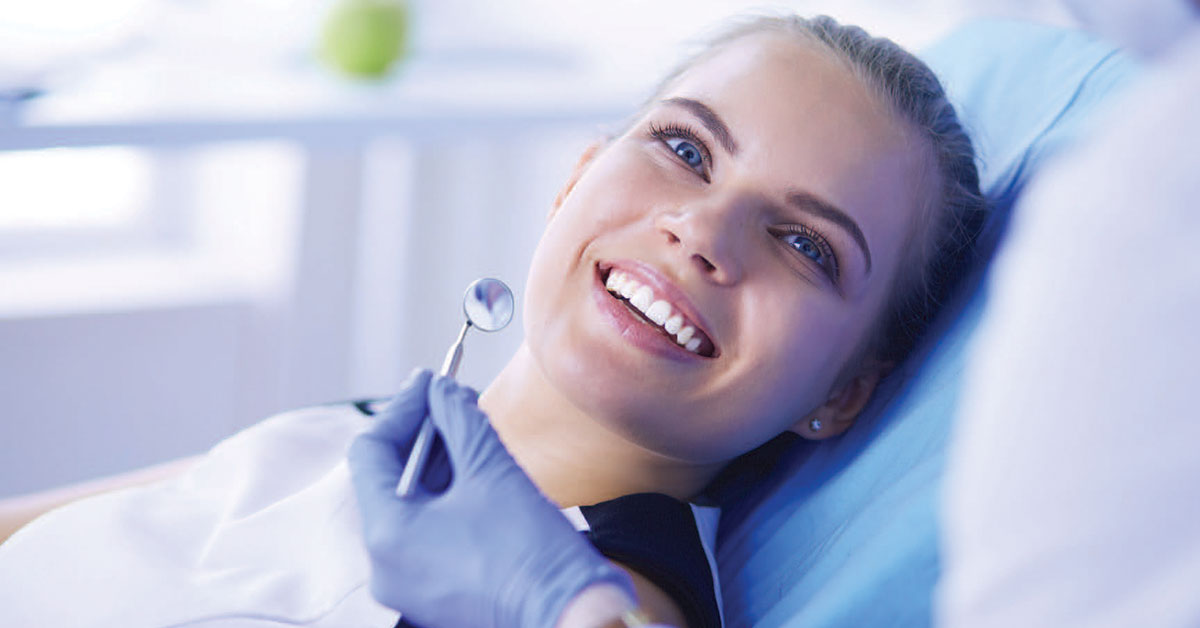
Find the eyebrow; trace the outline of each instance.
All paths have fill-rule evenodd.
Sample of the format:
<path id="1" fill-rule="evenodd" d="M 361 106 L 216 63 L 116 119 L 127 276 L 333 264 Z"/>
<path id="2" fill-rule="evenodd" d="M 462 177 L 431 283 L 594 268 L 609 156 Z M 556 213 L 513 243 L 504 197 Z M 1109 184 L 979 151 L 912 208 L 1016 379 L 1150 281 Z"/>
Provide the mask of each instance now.
<path id="1" fill-rule="evenodd" d="M 677 105 L 687 109 L 697 117 L 725 149 L 729 154 L 736 155 L 738 151 L 738 146 L 727 126 L 713 110 L 703 103 L 693 99 L 681 97 L 674 97 L 661 101 L 667 104 Z"/>
<path id="2" fill-rule="evenodd" d="M 845 212 L 833 205 L 807 192 L 798 190 L 790 190 L 786 197 L 789 204 L 802 210 L 835 223 L 848 232 L 859 246 L 866 262 L 866 270 L 869 274 L 872 265 L 870 251 L 863 233 L 855 221 Z"/>

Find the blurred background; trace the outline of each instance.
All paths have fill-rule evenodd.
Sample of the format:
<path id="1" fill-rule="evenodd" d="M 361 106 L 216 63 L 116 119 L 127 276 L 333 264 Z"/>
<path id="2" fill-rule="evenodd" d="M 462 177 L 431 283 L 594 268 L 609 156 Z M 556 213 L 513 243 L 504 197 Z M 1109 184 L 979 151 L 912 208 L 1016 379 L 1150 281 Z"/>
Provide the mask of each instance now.
<path id="1" fill-rule="evenodd" d="M 469 337 L 460 379 L 483 388 L 521 341 L 521 301 L 526 267 L 552 199 L 588 141 L 620 128 L 659 76 L 726 17 L 748 11 L 827 13 L 918 50 L 964 20 L 993 15 L 1071 24 L 1057 4 L 1029 0 L 801 1 L 767 4 L 696 0 L 574 2 L 546 0 L 371 0 L 391 7 L 347 8 L 354 0 L 5 0 L 0 6 L 0 496 L 24 493 L 202 452 L 229 434 L 275 412 L 310 404 L 390 394 L 414 366 L 437 367 L 461 324 L 461 292 L 477 276 L 499 276 L 518 293 L 517 317 L 505 331 Z M 365 22 L 387 22 L 381 50 L 353 50 Z M 387 32 L 402 38 L 397 60 L 383 71 L 362 57 L 387 53 Z"/>

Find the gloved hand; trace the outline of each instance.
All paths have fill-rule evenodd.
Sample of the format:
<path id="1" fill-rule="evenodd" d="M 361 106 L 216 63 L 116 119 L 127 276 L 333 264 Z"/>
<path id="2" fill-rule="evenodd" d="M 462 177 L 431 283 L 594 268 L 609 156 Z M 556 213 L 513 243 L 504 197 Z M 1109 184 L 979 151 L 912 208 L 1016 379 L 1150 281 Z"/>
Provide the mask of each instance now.
<path id="1" fill-rule="evenodd" d="M 349 461 L 364 527 L 364 536 L 372 567 L 371 591 L 378 602 L 401 612 L 406 620 L 423 627 L 553 627 L 568 602 L 586 586 L 606 582 L 616 584 L 636 600 L 629 575 L 605 560 L 539 491 L 511 457 L 476 404 L 476 392 L 424 370 L 414 375 L 371 430 L 359 436 L 350 447 Z M 408 498 L 396 497 L 396 486 L 421 421 L 428 413 L 444 441 L 446 457 L 430 458 L 434 473 L 450 471 L 449 485 L 436 494 L 423 486 Z"/>

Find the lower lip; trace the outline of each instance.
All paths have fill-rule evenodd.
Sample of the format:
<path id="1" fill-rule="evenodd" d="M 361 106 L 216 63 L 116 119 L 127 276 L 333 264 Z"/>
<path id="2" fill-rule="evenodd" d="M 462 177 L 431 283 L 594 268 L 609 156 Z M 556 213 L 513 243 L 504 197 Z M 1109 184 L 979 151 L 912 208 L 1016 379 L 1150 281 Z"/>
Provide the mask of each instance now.
<path id="1" fill-rule="evenodd" d="M 598 271 L 594 273 L 594 283 L 593 298 L 606 321 L 613 326 L 620 336 L 633 345 L 645 351 L 664 358 L 684 362 L 690 362 L 704 359 L 703 357 L 682 347 L 666 336 L 660 328 L 653 326 L 631 310 L 631 306 L 611 295 L 600 280 L 600 275 Z"/>

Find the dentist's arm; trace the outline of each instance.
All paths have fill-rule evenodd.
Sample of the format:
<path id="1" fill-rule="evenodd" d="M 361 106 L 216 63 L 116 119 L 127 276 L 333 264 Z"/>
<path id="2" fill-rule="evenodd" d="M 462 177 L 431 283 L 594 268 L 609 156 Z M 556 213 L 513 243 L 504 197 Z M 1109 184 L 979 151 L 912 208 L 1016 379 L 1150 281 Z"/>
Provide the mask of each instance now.
<path id="1" fill-rule="evenodd" d="M 475 392 L 424 371 L 414 376 L 371 430 L 355 440 L 348 454 L 372 567 L 371 592 L 382 604 L 401 611 L 408 622 L 426 628 L 445 626 L 515 627 L 536 626 L 584 627 L 621 626 L 621 618 L 639 598 L 656 619 L 677 620 L 681 614 L 666 595 L 639 576 L 632 576 L 603 557 L 536 488 L 507 452 L 475 403 Z M 445 441 L 445 450 L 431 457 L 431 474 L 443 486 L 402 499 L 394 495 L 405 457 L 423 417 L 429 414 Z"/>

